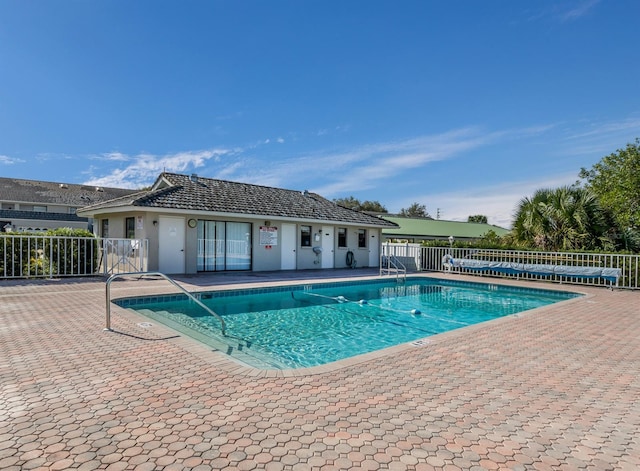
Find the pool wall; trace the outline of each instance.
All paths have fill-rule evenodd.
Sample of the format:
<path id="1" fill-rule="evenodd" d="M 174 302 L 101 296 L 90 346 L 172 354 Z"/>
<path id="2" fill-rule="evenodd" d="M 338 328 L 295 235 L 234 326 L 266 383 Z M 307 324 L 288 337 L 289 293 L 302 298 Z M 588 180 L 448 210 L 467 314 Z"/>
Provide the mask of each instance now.
<path id="1" fill-rule="evenodd" d="M 378 284 L 382 286 L 395 286 L 406 283 L 387 279 L 372 279 L 368 280 L 344 281 L 296 284 L 283 286 L 237 289 L 223 289 L 212 291 L 206 291 L 192 292 L 191 294 L 198 299 L 206 299 L 287 292 L 308 291 L 325 288 Z M 520 287 L 493 283 L 450 280 L 439 278 L 407 277 L 406 282 L 425 281 L 429 284 L 445 286 L 492 290 L 502 290 L 528 294 L 544 293 L 545 295 L 556 296 L 561 299 L 569 299 L 583 295 L 579 293 L 567 291 Z M 114 303 L 124 308 L 132 308 L 140 305 L 167 302 L 173 302 L 186 300 L 187 296 L 183 294 L 168 294 L 164 295 L 135 296 L 113 299 Z"/>

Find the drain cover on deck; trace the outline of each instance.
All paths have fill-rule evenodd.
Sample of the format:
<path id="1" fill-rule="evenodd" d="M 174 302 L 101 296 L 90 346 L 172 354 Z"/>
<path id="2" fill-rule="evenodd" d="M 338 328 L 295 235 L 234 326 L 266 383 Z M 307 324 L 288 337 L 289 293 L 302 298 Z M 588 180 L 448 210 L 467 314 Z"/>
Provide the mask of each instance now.
<path id="1" fill-rule="evenodd" d="M 140 322 L 142 323 L 138 323 L 137 325 L 143 328 L 148 328 L 153 327 L 153 324 L 148 322 Z"/>
<path id="2" fill-rule="evenodd" d="M 430 343 L 430 340 L 421 339 L 410 343 L 410 345 L 414 346 L 415 347 L 419 347 L 424 346 Z"/>

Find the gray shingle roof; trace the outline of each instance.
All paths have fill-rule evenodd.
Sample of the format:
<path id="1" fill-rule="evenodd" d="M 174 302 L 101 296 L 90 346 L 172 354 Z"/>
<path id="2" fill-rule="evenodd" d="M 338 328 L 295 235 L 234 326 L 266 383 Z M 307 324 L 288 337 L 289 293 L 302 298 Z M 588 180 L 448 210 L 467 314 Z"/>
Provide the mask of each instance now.
<path id="1" fill-rule="evenodd" d="M 189 211 L 204 211 L 208 212 L 242 214 L 277 218 L 276 217 L 338 222 L 383 227 L 397 227 L 394 223 L 367 214 L 342 207 L 316 194 L 312 193 L 199 177 L 194 180 L 185 174 L 163 173 L 158 178 L 150 191 L 100 204 L 89 206 L 83 210 L 93 212 L 97 210 L 126 206 L 132 206 L 152 208 L 165 208 Z"/>
<path id="2" fill-rule="evenodd" d="M 37 204 L 54 204 L 75 207 L 81 207 L 109 200 L 134 193 L 134 190 L 103 187 L 98 189 L 94 186 L 40 181 L 8 178 L 0 177 L 0 200 Z"/>
<path id="3" fill-rule="evenodd" d="M 74 214 L 56 213 L 51 213 L 15 210 L 0 210 L 0 219 L 22 219 L 45 220 L 58 221 L 81 222 L 87 222 L 88 218 L 80 217 Z"/>

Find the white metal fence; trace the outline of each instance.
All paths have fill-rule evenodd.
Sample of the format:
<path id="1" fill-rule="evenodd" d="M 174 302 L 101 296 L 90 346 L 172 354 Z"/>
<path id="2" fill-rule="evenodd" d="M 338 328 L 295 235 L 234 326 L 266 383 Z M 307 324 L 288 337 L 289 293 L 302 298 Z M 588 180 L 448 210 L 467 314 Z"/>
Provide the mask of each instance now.
<path id="1" fill-rule="evenodd" d="M 140 239 L 101 239 L 90 237 L 3 234 L 0 238 L 0 279 L 35 278 L 48 278 L 105 275 L 126 272 L 138 272 L 147 270 L 148 248 L 148 241 Z"/>
<path id="2" fill-rule="evenodd" d="M 497 262 L 508 262 L 535 265 L 551 265 L 565 267 L 591 267 L 620 269 L 621 274 L 616 287 L 630 289 L 640 289 L 640 255 L 620 254 L 576 253 L 554 252 L 540 252 L 505 250 L 438 247 L 423 247 L 418 244 L 384 244 L 382 253 L 393 255 L 404 261 L 412 261 L 418 271 L 425 271 L 452 272 L 480 276 L 499 277 L 528 280 L 541 280 L 595 286 L 610 286 L 610 282 L 602 278 L 587 278 L 557 275 L 538 275 L 530 273 L 509 274 L 490 270 L 479 271 L 461 267 L 452 267 L 444 263 L 447 255 L 457 259 L 464 259 Z"/>

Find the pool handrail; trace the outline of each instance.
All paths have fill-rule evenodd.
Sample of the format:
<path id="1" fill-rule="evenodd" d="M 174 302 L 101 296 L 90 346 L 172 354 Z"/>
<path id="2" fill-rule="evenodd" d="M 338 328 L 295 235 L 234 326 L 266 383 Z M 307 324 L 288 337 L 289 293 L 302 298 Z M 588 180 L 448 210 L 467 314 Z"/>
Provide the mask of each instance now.
<path id="1" fill-rule="evenodd" d="M 395 254 L 381 254 L 380 272 L 380 276 L 383 276 L 385 274 L 391 276 L 393 271 L 396 275 L 396 280 L 400 282 L 400 276 L 402 273 L 403 281 L 406 281 L 406 277 L 407 271 L 406 267 L 398 258 Z"/>
<path id="2" fill-rule="evenodd" d="M 111 275 L 106 282 L 106 325 L 103 330 L 108 331 L 112 331 L 111 327 L 110 296 L 110 288 L 111 282 L 120 277 L 132 276 L 136 276 L 140 277 L 145 276 L 160 276 L 171 283 L 181 291 L 190 299 L 201 307 L 211 315 L 219 320 L 221 324 L 221 332 L 223 336 L 226 336 L 226 324 L 223 318 L 203 303 L 192 294 L 181 286 L 174 280 L 165 274 L 160 272 L 128 272 L 124 273 L 119 273 Z"/>

